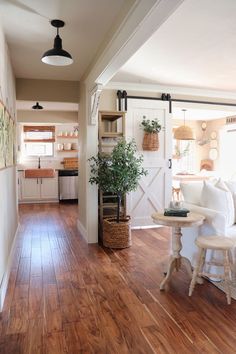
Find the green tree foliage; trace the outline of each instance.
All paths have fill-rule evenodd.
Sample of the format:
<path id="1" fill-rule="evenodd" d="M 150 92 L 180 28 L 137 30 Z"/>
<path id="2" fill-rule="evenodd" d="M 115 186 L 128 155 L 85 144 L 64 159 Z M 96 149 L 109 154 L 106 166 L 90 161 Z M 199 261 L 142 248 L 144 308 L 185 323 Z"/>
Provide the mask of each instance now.
<path id="1" fill-rule="evenodd" d="M 90 157 L 91 176 L 89 182 L 92 184 L 97 184 L 103 192 L 110 192 L 116 194 L 117 198 L 117 222 L 120 222 L 120 205 L 122 196 L 137 189 L 139 179 L 148 173 L 142 166 L 143 157 L 136 154 L 137 148 L 134 140 L 127 142 L 125 140 L 121 140 L 114 148 L 111 154 L 107 155 L 100 153 L 95 157 Z"/>

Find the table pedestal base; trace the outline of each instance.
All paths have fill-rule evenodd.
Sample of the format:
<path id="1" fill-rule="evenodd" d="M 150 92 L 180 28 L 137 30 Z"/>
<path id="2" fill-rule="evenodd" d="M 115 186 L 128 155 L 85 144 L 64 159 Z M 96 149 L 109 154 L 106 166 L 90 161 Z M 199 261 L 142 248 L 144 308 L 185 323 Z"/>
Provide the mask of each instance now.
<path id="1" fill-rule="evenodd" d="M 176 217 L 163 215 L 162 213 L 156 213 L 152 215 L 154 222 L 160 225 L 172 227 L 172 254 L 169 261 L 168 270 L 165 276 L 160 285 L 160 290 L 164 290 L 167 286 L 172 275 L 174 270 L 178 271 L 182 265 L 185 265 L 187 272 L 192 280 L 192 267 L 190 261 L 185 257 L 181 256 L 182 245 L 181 240 L 182 235 L 181 230 L 182 227 L 190 227 L 199 226 L 203 224 L 205 218 L 201 215 L 190 212 L 187 217 Z M 198 283 L 202 283 L 199 278 Z"/>
<path id="2" fill-rule="evenodd" d="M 183 264 L 185 265 L 187 272 L 191 279 L 192 279 L 192 267 L 190 261 L 185 257 L 180 257 L 176 258 L 173 256 L 171 256 L 168 267 L 167 273 L 165 277 L 162 281 L 160 285 L 160 290 L 165 290 L 165 286 L 169 283 L 171 277 L 174 270 L 178 271 Z"/>

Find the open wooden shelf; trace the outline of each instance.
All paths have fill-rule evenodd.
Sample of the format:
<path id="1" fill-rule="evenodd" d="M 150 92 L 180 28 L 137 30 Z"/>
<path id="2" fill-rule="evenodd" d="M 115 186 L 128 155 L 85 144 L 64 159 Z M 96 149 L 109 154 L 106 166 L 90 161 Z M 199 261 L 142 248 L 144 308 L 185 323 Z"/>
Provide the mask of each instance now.
<path id="1" fill-rule="evenodd" d="M 57 150 L 57 152 L 77 152 L 80 150 L 76 150 L 70 149 L 72 150 Z"/>
<path id="2" fill-rule="evenodd" d="M 76 137 L 75 135 L 71 136 L 58 135 L 57 138 L 70 139 L 74 139 L 78 138 L 78 134 Z"/>
<path id="3" fill-rule="evenodd" d="M 110 155 L 113 149 L 121 139 L 125 137 L 125 112 L 111 111 L 113 112 L 105 111 L 100 111 L 99 114 L 98 135 L 99 139 L 98 150 L 100 154 L 105 155 Z M 114 195 L 111 193 L 103 192 L 100 189 L 99 194 L 99 235 L 102 240 L 102 223 L 104 218 L 112 217 L 116 217 L 117 205 L 116 195 Z M 122 198 L 120 212 L 121 217 L 126 216 L 126 199 L 124 195 Z M 109 138 L 109 140 L 106 139 Z"/>

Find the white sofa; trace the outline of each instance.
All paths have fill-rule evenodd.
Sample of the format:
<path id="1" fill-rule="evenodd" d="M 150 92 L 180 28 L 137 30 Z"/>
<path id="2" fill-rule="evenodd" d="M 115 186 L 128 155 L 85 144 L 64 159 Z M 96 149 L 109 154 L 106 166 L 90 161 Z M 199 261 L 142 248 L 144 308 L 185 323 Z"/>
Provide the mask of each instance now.
<path id="1" fill-rule="evenodd" d="M 232 182 L 223 182 L 219 179 L 218 181 L 181 183 L 180 186 L 184 201 L 184 206 L 192 212 L 198 213 L 205 216 L 204 224 L 200 227 L 184 228 L 182 230 L 182 242 L 183 248 L 181 254 L 189 259 L 193 267 L 196 265 L 197 253 L 198 250 L 194 241 L 198 235 L 206 236 L 215 235 L 229 237 L 236 241 L 236 181 Z M 209 251 L 208 254 L 208 259 L 213 256 L 218 260 L 222 253 L 216 252 L 212 255 Z M 215 267 L 210 271 L 220 273 L 223 271 L 218 267 Z"/>

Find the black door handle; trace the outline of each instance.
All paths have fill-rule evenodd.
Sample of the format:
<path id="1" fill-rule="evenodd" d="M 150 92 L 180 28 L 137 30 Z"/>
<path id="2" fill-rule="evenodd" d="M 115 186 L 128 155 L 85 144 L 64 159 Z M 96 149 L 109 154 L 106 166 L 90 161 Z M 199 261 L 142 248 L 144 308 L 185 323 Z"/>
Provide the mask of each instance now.
<path id="1" fill-rule="evenodd" d="M 172 159 L 168 159 L 169 163 L 169 167 L 167 168 L 172 169 Z"/>

